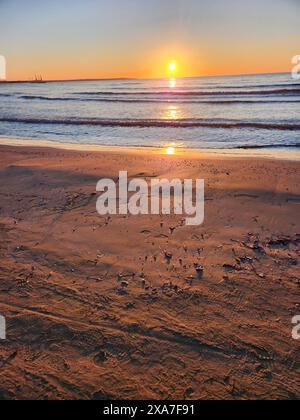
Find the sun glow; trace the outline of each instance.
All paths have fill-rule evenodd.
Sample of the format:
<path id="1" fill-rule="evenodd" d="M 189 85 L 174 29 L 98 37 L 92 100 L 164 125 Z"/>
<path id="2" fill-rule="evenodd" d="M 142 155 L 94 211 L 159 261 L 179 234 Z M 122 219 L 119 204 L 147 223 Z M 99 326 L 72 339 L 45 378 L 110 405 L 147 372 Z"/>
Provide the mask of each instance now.
<path id="1" fill-rule="evenodd" d="M 166 154 L 169 155 L 174 155 L 176 151 L 174 147 L 168 147 L 166 150 Z"/>
<path id="2" fill-rule="evenodd" d="M 174 71 L 176 70 L 176 63 L 175 62 L 171 62 L 169 65 L 169 70 L 173 72 Z"/>
<path id="3" fill-rule="evenodd" d="M 170 73 L 173 74 L 176 72 L 177 68 L 177 63 L 174 61 L 173 61 L 169 63 L 168 68 Z"/>

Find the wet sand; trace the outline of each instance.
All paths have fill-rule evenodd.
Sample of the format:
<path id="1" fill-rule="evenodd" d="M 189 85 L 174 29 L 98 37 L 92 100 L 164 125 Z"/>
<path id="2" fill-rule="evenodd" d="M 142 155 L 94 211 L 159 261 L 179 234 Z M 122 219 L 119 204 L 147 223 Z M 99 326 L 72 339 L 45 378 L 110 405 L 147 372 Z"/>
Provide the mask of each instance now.
<path id="1" fill-rule="evenodd" d="M 49 148 L 0 146 L 0 314 L 7 318 L 7 341 L 0 341 L 0 399 L 256 399 L 300 399 L 300 342 L 292 339 L 292 317 L 300 314 L 299 244 L 300 162 L 253 158 L 195 155 L 166 156 L 144 151 L 126 153 L 119 150 L 109 152 L 58 150 Z M 206 183 L 205 224 L 198 227 L 187 227 L 182 222 L 182 216 L 123 216 L 101 217 L 96 212 L 95 185 L 100 178 L 117 178 L 119 170 L 128 170 L 130 178 L 204 178 Z M 203 278 L 198 277 L 195 268 L 198 264 L 204 267 Z"/>

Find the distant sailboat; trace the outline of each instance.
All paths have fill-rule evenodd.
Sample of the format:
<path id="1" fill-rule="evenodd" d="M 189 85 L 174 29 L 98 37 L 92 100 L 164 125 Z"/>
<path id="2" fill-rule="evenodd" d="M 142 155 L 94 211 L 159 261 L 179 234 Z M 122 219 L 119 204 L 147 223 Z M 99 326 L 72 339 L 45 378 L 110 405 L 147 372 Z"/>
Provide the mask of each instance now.
<path id="1" fill-rule="evenodd" d="M 36 83 L 45 83 L 43 80 L 42 75 L 35 75 L 35 78 L 33 82 Z"/>

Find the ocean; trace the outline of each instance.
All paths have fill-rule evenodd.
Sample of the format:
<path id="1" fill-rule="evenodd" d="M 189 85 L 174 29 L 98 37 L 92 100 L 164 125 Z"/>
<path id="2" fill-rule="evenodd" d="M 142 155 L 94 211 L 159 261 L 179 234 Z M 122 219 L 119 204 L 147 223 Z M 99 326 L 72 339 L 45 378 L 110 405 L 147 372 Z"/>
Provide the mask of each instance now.
<path id="1" fill-rule="evenodd" d="M 267 74 L 261 75 L 192 78 L 177 79 L 84 81 L 40 83 L 0 83 L 0 137 L 13 139 L 44 140 L 60 143 L 87 145 L 165 147 L 205 149 L 274 148 L 300 148 L 300 82 L 292 79 L 291 74 Z"/>

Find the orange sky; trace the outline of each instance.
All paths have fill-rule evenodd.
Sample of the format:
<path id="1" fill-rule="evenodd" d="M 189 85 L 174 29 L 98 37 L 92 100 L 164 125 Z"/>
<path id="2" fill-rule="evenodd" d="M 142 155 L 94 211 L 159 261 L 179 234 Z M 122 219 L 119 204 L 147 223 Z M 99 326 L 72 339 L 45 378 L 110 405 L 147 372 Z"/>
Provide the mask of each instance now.
<path id="1" fill-rule="evenodd" d="M 0 3 L 0 53 L 6 57 L 8 80 L 33 79 L 35 74 L 41 74 L 45 80 L 70 79 L 136 77 L 142 78 L 196 76 L 280 72 L 287 72 L 291 70 L 291 58 L 299 52 L 300 27 L 298 20 L 300 13 L 300 6 L 298 2 L 290 0 L 254 0 L 250 3 L 242 0 L 217 0 L 213 2 L 206 0 L 173 0 L 141 2 L 136 0 L 88 0 L 84 2 L 77 0 L 61 2 L 57 0 L 40 2 L 33 0 L 26 1 L 26 9 L 16 7 L 20 0 Z M 177 64 L 177 71 L 172 76 L 168 69 L 169 62 L 174 60 Z"/>
<path id="2" fill-rule="evenodd" d="M 20 58 L 7 55 L 7 74 L 9 80 L 29 79 L 33 78 L 35 74 L 42 75 L 44 79 L 53 80 L 57 79 L 116 78 L 120 77 L 131 78 L 149 78 L 184 77 L 260 73 L 283 72 L 289 72 L 291 68 L 291 58 L 294 51 L 287 51 L 279 56 L 276 52 L 269 53 L 268 60 L 258 60 L 260 54 L 264 59 L 265 51 L 255 50 L 255 56 L 243 51 L 237 51 L 229 55 L 226 51 L 219 51 L 215 54 L 206 52 L 204 48 L 202 52 L 192 51 L 188 48 L 173 50 L 171 54 L 167 48 L 160 51 L 148 51 L 138 57 L 118 56 L 118 60 L 111 56 L 101 57 L 88 54 L 81 58 L 70 56 L 67 60 L 62 54 L 56 56 L 54 60 L 43 53 L 36 53 L 22 59 L 22 65 L 20 65 Z M 168 65 L 175 60 L 177 66 L 176 71 L 170 72 Z"/>

